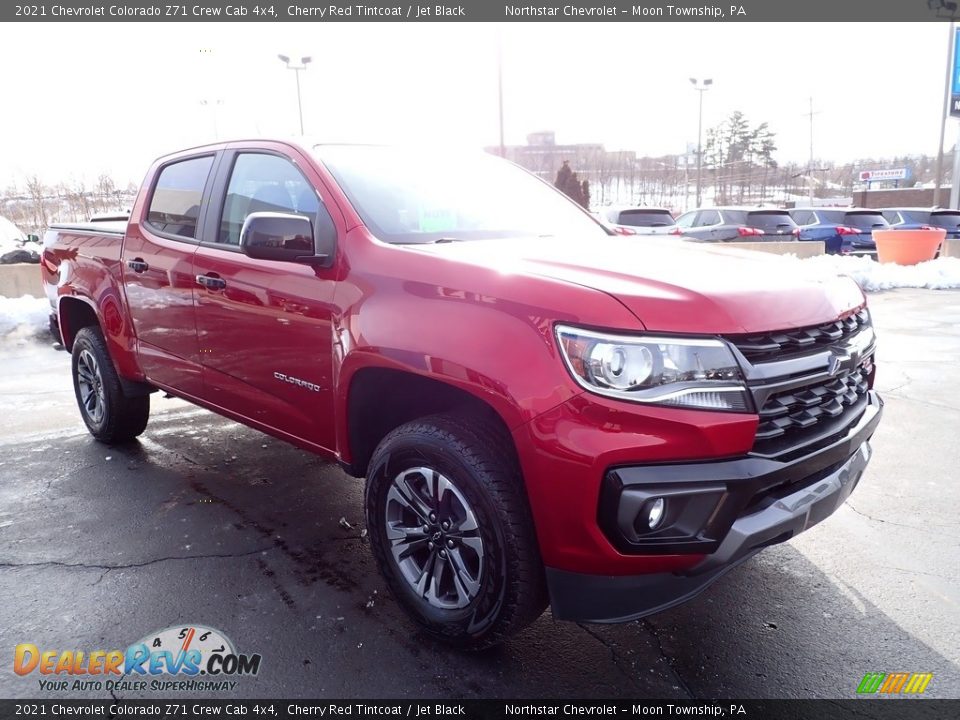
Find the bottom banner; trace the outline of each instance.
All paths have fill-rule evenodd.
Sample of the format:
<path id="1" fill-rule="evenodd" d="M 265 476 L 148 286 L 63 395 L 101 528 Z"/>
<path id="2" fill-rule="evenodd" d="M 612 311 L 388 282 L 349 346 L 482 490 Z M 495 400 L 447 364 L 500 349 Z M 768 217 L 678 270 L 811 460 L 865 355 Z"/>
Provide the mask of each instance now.
<path id="1" fill-rule="evenodd" d="M 212 718 L 220 716 L 258 718 L 308 718 L 366 720 L 388 716 L 424 720 L 463 718 L 471 720 L 515 720 L 528 717 L 599 718 L 648 718 L 718 717 L 757 720 L 829 720 L 833 718 L 853 718 L 883 720 L 956 720 L 960 715 L 960 699 L 930 700 L 912 699 L 691 701 L 615 700 L 552 701 L 530 700 L 465 700 L 461 702 L 442 700 L 387 700 L 365 701 L 337 700 L 65 700 L 0 700 L 0 718 L 78 717 L 125 718 Z"/>

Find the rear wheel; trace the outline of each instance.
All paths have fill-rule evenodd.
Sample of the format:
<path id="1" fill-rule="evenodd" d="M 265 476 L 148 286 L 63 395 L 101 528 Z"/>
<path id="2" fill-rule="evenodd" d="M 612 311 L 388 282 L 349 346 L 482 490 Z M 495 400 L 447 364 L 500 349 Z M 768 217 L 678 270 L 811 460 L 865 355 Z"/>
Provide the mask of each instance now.
<path id="1" fill-rule="evenodd" d="M 150 404 L 149 395 L 126 396 L 107 349 L 105 341 L 99 327 L 84 327 L 77 333 L 72 350 L 72 366 L 75 394 L 82 417 L 91 434 L 99 441 L 110 444 L 128 441 L 140 435 L 145 429 L 148 421 Z"/>
<path id="2" fill-rule="evenodd" d="M 366 488 L 366 518 L 374 554 L 391 590 L 407 611 L 428 633 L 451 644 L 477 649 L 497 644 L 539 617 L 548 602 L 542 566 L 519 469 L 514 459 L 509 437 L 493 426 L 452 415 L 438 415 L 402 425 L 383 439 L 371 459 Z"/>

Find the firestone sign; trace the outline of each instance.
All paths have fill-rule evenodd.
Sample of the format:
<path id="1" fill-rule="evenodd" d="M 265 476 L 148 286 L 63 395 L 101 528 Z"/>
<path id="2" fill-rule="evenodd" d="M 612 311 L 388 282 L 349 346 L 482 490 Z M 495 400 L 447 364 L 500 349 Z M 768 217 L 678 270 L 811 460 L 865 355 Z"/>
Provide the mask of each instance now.
<path id="1" fill-rule="evenodd" d="M 909 172 L 907 168 L 898 168 L 896 169 L 864 170 L 859 172 L 859 178 L 861 182 L 872 182 L 898 180 L 904 180 L 908 178 Z"/>
<path id="2" fill-rule="evenodd" d="M 950 110 L 950 115 L 954 117 L 960 117 L 960 28 L 956 28 L 954 38 L 954 47 L 952 65 L 951 97 Z"/>

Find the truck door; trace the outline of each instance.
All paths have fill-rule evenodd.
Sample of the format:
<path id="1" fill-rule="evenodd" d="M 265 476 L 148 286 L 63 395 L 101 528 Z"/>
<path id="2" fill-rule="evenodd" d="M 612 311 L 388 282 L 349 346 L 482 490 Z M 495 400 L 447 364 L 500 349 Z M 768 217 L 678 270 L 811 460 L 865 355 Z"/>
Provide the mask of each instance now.
<path id="1" fill-rule="evenodd" d="M 197 247 L 197 231 L 202 219 L 203 199 L 207 185 L 212 182 L 215 153 L 175 160 L 164 165 L 153 175 L 154 181 L 145 202 L 145 207 L 132 214 L 121 256 L 125 293 L 137 340 L 139 361 L 149 380 L 196 397 L 203 390 L 194 313 L 194 289 L 193 256 Z"/>
<path id="2" fill-rule="evenodd" d="M 333 220 L 316 189 L 318 181 L 305 176 L 306 164 L 280 152 L 228 151 L 223 160 L 210 210 L 218 214 L 207 222 L 204 239 L 194 258 L 196 320 L 206 400 L 246 419 L 326 449 L 335 448 L 332 385 L 332 305 L 334 289 L 334 270 L 297 263 L 249 258 L 239 249 L 240 234 L 245 218 L 253 212 L 277 212 L 304 215 L 334 232 Z"/>

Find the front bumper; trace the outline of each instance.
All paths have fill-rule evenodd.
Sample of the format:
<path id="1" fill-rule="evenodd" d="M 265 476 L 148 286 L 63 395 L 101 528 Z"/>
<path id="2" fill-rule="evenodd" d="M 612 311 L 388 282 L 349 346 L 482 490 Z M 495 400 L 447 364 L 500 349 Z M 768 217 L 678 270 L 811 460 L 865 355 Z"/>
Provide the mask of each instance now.
<path id="1" fill-rule="evenodd" d="M 785 462 L 753 457 L 718 462 L 617 469 L 611 473 L 622 483 L 618 500 L 639 492 L 641 505 L 644 500 L 652 470 L 663 487 L 663 478 L 700 478 L 705 494 L 720 492 L 721 499 L 702 530 L 689 546 L 688 552 L 708 552 L 697 563 L 681 571 L 625 576 L 583 574 L 548 567 L 546 571 L 554 618 L 590 622 L 623 622 L 647 616 L 690 600 L 729 570 L 767 546 L 783 542 L 828 517 L 846 500 L 861 478 L 872 453 L 868 442 L 880 421 L 883 401 L 871 391 L 863 415 L 842 437 L 807 455 Z M 684 551 L 668 538 L 663 547 L 664 552 Z"/>

